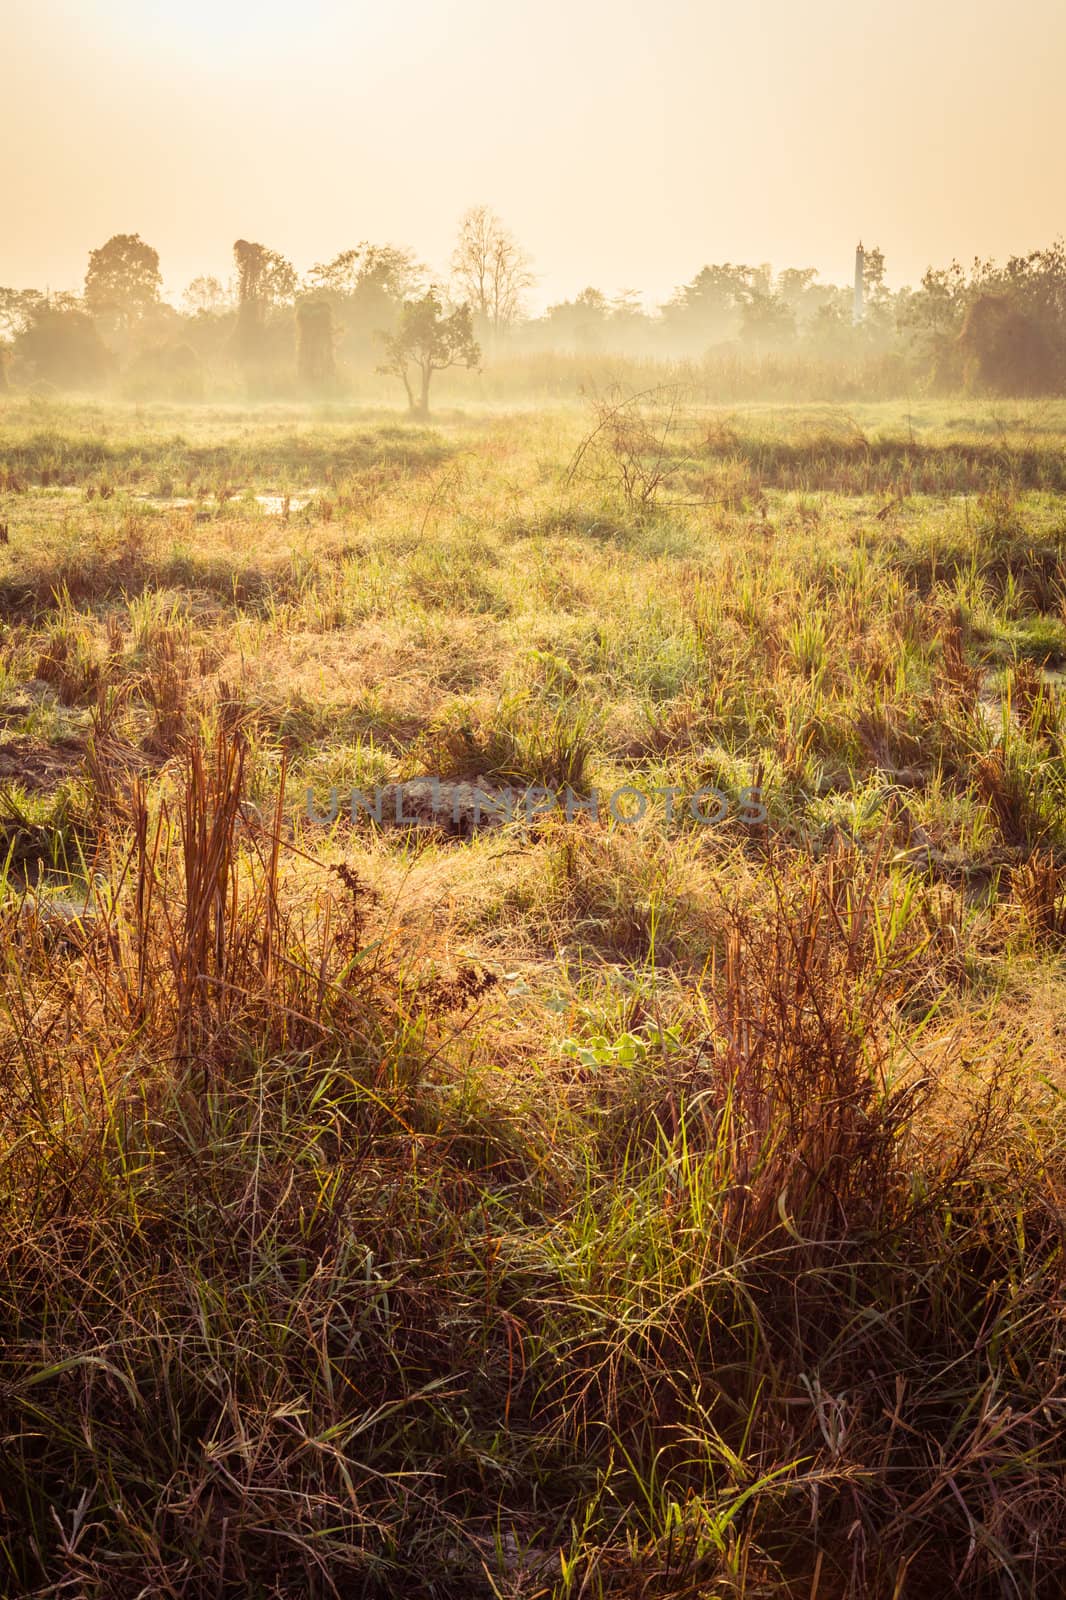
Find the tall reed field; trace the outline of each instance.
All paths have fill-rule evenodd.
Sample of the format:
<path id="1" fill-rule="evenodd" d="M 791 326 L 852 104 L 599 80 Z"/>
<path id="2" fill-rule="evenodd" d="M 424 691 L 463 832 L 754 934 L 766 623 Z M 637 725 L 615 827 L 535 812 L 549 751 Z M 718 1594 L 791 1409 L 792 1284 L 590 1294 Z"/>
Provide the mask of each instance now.
<path id="1" fill-rule="evenodd" d="M 426 426 L 354 407 L 157 407 L 0 398 L 0 1593 L 51 1600 L 421 1598 L 425 1600 L 908 1600 L 1061 1596 L 1066 1565 L 1066 501 L 1066 411 L 1040 405 L 710 405 L 690 382 L 658 375 L 541 409 L 448 408 Z"/>

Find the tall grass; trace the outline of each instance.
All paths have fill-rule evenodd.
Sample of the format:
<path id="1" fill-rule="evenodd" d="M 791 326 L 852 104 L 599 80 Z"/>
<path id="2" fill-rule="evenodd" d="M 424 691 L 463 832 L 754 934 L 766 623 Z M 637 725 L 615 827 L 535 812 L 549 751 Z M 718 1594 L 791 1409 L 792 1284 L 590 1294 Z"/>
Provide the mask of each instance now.
<path id="1" fill-rule="evenodd" d="M 2 1141 L 0 1550 L 10 1591 L 28 1594 L 696 1594 L 716 1592 L 1056 1594 L 1064 1545 L 1061 1129 L 1014 1106 L 1001 1065 L 969 1079 L 950 1036 L 903 1049 L 896 1007 L 931 958 L 915 890 L 851 851 L 809 873 L 773 866 L 760 900 L 723 904 L 722 955 L 696 990 L 583 1083 L 545 1077 L 531 1098 L 471 1085 L 461 1046 L 477 981 L 442 981 L 431 935 L 420 953 L 394 934 L 355 873 L 299 882 L 281 821 L 250 823 L 242 807 L 243 738 L 223 732 L 214 747 L 190 746 L 172 804 L 134 790 L 82 926 L 59 944 L 45 922 L 8 918 L 0 996 L 7 1076 Z"/>
<path id="2" fill-rule="evenodd" d="M 1060 504 L 1004 464 L 1004 430 L 942 415 L 924 440 L 900 421 L 686 414 L 659 457 L 668 411 L 618 440 L 626 472 L 567 473 L 588 427 L 584 413 L 450 419 L 405 466 L 401 434 L 359 423 L 363 465 L 341 458 L 348 415 L 78 412 L 49 406 L 10 429 L 55 432 L 46 468 L 88 474 L 76 495 L 34 485 L 25 459 L 5 487 L 0 612 L 0 1593 L 49 1597 L 215 1596 L 801 1597 L 1058 1596 L 1066 1551 L 1063 1236 L 1066 1147 L 1058 1037 L 1066 913 Z M 427 775 L 600 794 L 602 807 L 460 836 L 306 816 L 305 796 Z M 134 483 L 182 494 L 193 447 L 231 452 L 187 507 L 134 502 Z M 298 487 L 305 455 L 323 468 L 321 494 L 267 513 L 253 492 Z M 621 784 L 649 793 L 642 822 L 611 818 L 604 797 Z M 712 786 L 730 799 L 726 821 L 701 827 L 686 798 Z M 767 817 L 744 823 L 738 797 L 759 786 Z M 79 453 L 106 422 L 107 462 Z"/>

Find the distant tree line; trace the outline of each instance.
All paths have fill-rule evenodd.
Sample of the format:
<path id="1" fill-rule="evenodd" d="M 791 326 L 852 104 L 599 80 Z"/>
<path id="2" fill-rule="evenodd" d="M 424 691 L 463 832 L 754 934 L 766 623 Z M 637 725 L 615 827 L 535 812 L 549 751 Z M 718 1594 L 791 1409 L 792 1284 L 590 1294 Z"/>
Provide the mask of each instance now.
<path id="1" fill-rule="evenodd" d="M 462 218 L 448 273 L 438 282 L 408 248 L 364 241 L 301 274 L 283 255 L 258 241 L 236 240 L 230 279 L 196 277 L 176 307 L 163 297 L 159 254 L 137 234 L 118 234 L 91 252 L 81 294 L 0 288 L 0 384 L 85 389 L 113 383 L 127 393 L 196 399 L 209 385 L 236 384 L 253 393 L 347 393 L 373 373 L 386 373 L 402 385 L 412 413 L 427 413 L 433 374 L 450 366 L 475 367 L 508 354 L 626 355 L 650 359 L 781 359 L 852 367 L 874 358 L 903 389 L 1026 395 L 1066 392 L 1066 247 L 1061 240 L 1029 255 L 928 270 L 918 288 L 888 289 L 883 254 L 877 247 L 865 252 L 865 315 L 855 322 L 852 288 L 822 283 L 814 269 L 725 263 L 705 265 L 661 306 L 649 311 L 632 289 L 609 296 L 595 286 L 530 316 L 531 261 L 508 229 L 487 206 L 477 206 Z"/>

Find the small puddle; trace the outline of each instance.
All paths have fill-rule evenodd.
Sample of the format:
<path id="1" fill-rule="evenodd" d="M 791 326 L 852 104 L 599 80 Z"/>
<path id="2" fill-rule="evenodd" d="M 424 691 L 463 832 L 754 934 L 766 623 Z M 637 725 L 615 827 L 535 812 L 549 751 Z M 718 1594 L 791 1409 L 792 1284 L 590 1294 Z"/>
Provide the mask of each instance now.
<path id="1" fill-rule="evenodd" d="M 132 497 L 144 504 L 160 509 L 186 509 L 194 507 L 221 509 L 228 505 L 241 503 L 245 497 L 237 495 L 220 502 L 216 497 L 206 496 L 198 500 L 187 497 L 170 497 L 139 493 Z M 257 505 L 268 515 L 284 515 L 299 511 L 311 503 L 314 496 L 312 492 L 303 495 L 257 494 L 252 497 Z"/>
<path id="2" fill-rule="evenodd" d="M 221 502 L 214 496 L 206 495 L 199 498 L 158 495 L 140 491 L 129 492 L 129 498 L 149 507 L 162 510 L 179 510 L 196 508 L 220 510 L 226 505 L 239 504 L 246 498 L 242 495 L 231 496 Z M 266 514 L 283 516 L 301 511 L 311 503 L 319 491 L 314 489 L 300 494 L 258 493 L 251 498 Z M 42 494 L 85 498 L 86 491 L 83 485 L 49 486 L 38 491 Z M 89 498 L 98 498 L 104 503 L 123 494 L 123 490 L 115 489 L 105 495 L 99 495 L 95 490 Z"/>
<path id="3" fill-rule="evenodd" d="M 301 496 L 284 496 L 273 494 L 259 494 L 254 497 L 256 501 L 267 514 L 283 515 L 287 511 L 296 512 L 301 510 L 309 504 L 313 496 L 309 494 Z"/>

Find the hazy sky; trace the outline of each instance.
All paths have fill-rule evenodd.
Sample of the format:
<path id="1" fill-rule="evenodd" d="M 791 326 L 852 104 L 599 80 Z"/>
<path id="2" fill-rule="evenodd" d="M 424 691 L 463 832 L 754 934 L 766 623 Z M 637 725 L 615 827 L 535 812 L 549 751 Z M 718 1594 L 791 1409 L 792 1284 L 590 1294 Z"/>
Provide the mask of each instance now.
<path id="1" fill-rule="evenodd" d="M 893 283 L 916 281 L 927 263 L 1036 248 L 1066 229 L 1066 163 L 1061 78 L 1066 56 L 1066 10 L 1059 0 L 897 0 L 892 5 L 834 0 L 422 0 L 183 0 L 0 0 L 5 62 L 0 99 L 0 285 L 79 286 L 88 249 L 118 231 L 139 232 L 160 251 L 167 288 L 178 291 L 199 271 L 228 275 L 235 237 L 262 239 L 304 268 L 362 239 L 410 244 L 438 271 L 446 265 L 458 215 L 475 201 L 494 205 L 534 257 L 540 303 L 594 284 L 610 292 L 634 286 L 657 300 L 709 260 L 811 266 L 846 282 L 857 237 L 883 246 Z"/>

